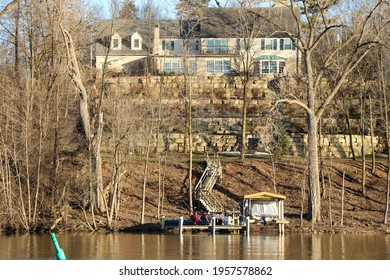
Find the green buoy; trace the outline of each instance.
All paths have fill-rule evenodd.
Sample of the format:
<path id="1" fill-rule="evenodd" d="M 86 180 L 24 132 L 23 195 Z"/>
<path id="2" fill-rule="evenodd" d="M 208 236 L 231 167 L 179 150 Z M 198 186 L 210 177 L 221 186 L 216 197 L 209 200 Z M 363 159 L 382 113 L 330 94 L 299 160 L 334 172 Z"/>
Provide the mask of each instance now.
<path id="1" fill-rule="evenodd" d="M 55 233 L 51 233 L 51 238 L 56 251 L 56 256 L 57 260 L 66 260 L 66 257 L 64 252 L 63 249 L 61 249 L 57 240 Z"/>

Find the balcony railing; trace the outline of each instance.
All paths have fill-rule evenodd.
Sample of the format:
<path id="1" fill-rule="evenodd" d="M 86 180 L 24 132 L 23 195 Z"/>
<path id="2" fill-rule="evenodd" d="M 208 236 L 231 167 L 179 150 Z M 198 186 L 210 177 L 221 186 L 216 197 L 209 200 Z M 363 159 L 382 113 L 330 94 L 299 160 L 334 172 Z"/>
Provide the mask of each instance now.
<path id="1" fill-rule="evenodd" d="M 224 55 L 231 54 L 237 54 L 237 50 L 236 48 L 226 47 L 203 47 L 201 50 L 201 54 L 205 55 L 210 54 Z"/>

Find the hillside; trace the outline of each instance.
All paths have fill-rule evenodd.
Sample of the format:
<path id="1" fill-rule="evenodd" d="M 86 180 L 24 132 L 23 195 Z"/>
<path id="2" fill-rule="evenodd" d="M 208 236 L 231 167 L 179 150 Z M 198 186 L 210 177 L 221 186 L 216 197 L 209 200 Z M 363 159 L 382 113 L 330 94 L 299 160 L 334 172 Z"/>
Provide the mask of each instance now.
<path id="1" fill-rule="evenodd" d="M 367 164 L 366 191 L 366 198 L 361 195 L 361 165 L 359 161 L 343 160 L 327 160 L 323 168 L 326 183 L 322 201 L 322 222 L 317 225 L 319 231 L 387 231 L 386 227 L 382 225 L 385 206 L 386 190 L 386 166 L 382 163 L 377 164 L 375 175 L 370 173 L 371 166 Z M 240 200 L 243 195 L 263 191 L 273 192 L 272 167 L 271 161 L 266 159 L 247 159 L 243 161 L 230 158 L 222 158 L 223 177 L 214 190 L 214 194 L 225 207 L 238 209 Z M 286 230 L 301 230 L 302 185 L 307 177 L 305 161 L 301 159 L 286 158 L 275 161 L 276 186 L 277 192 L 287 196 L 285 207 L 286 217 L 290 222 Z M 140 222 L 144 161 L 137 160 L 127 163 L 124 168 L 126 172 L 123 178 L 123 190 L 121 196 L 120 212 L 115 229 L 120 230 L 129 230 Z M 164 188 L 163 214 L 169 219 L 176 219 L 181 215 L 188 217 L 188 196 L 184 184 L 187 174 L 187 164 L 179 161 L 171 162 L 162 166 L 161 171 L 162 184 Z M 145 223 L 157 223 L 158 187 L 158 166 L 157 162 L 150 162 L 146 194 L 146 210 Z M 85 230 L 85 215 L 76 207 L 69 211 L 68 224 L 59 223 L 56 229 L 61 230 L 69 229 L 78 230 Z M 344 226 L 340 228 L 341 210 L 341 201 L 343 170 L 345 174 Z M 205 163 L 199 159 L 194 168 L 194 184 L 201 175 Z M 99 226 L 104 227 L 106 222 L 104 216 L 95 216 Z M 332 227 L 330 227 L 329 204 L 331 199 Z M 303 220 L 303 226 L 306 231 L 310 226 L 307 220 Z M 305 193 L 304 212 L 307 208 L 307 188 Z M 110 167 L 106 164 L 105 171 L 110 175 Z"/>

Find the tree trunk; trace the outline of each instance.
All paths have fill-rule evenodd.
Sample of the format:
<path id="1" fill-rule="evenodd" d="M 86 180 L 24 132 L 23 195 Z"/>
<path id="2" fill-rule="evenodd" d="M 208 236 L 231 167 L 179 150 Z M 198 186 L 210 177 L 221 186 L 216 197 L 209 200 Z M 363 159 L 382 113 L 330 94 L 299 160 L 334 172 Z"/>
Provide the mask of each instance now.
<path id="1" fill-rule="evenodd" d="M 374 133 L 373 118 L 372 109 L 372 105 L 371 90 L 369 93 L 369 105 L 370 123 L 370 130 L 371 146 L 372 164 L 371 168 L 371 172 L 374 173 L 375 173 L 376 165 L 376 156 L 374 142 Z"/>
<path id="2" fill-rule="evenodd" d="M 365 157 L 365 132 L 364 134 L 365 126 L 365 102 L 365 98 L 364 98 L 362 90 L 361 91 L 361 138 L 362 144 L 361 149 L 362 157 L 361 161 L 362 165 L 362 181 L 361 185 L 362 191 L 363 196 L 365 196 L 365 182 L 366 178 L 365 169 L 366 162 Z"/>
<path id="3" fill-rule="evenodd" d="M 140 223 L 143 224 L 144 224 L 145 209 L 146 195 L 147 176 L 149 159 L 150 149 L 151 142 L 153 129 L 153 117 L 155 116 L 152 116 L 152 121 L 150 125 L 150 128 L 148 137 L 148 141 L 147 146 L 145 163 L 144 168 L 143 188 L 142 193 L 142 199 L 141 218 Z"/>
<path id="4" fill-rule="evenodd" d="M 380 83 L 380 88 L 382 92 L 383 100 L 383 104 L 385 119 L 385 131 L 386 143 L 387 157 L 387 161 L 386 194 L 386 198 L 384 216 L 384 224 L 387 224 L 388 215 L 389 207 L 390 185 L 390 136 L 389 125 L 388 106 L 386 90 L 386 81 L 382 63 L 382 52 L 380 55 L 379 63 Z"/>
<path id="5" fill-rule="evenodd" d="M 355 161 L 356 160 L 356 156 L 353 145 L 353 140 L 351 126 L 349 114 L 348 110 L 347 108 L 346 116 L 346 120 L 348 129 L 350 146 L 351 151 L 353 160 Z"/>
<path id="6" fill-rule="evenodd" d="M 245 80 L 242 82 L 244 83 L 243 94 L 243 103 L 242 120 L 242 124 L 241 143 L 241 151 L 240 158 L 243 159 L 245 158 L 245 155 L 247 148 L 246 130 L 247 126 L 247 96 L 248 86 L 248 82 L 249 81 Z"/>
<path id="7" fill-rule="evenodd" d="M 343 171 L 342 183 L 342 187 L 341 202 L 341 226 L 343 226 L 344 210 L 344 203 L 345 187 L 345 171 Z"/>
<path id="8" fill-rule="evenodd" d="M 97 205 L 98 210 L 102 213 L 107 210 L 107 205 L 105 197 L 105 193 L 103 189 L 102 163 L 101 154 L 101 141 L 103 129 L 103 113 L 99 111 L 98 119 L 99 125 L 98 123 L 98 128 L 93 138 L 92 145 L 92 169 L 94 177 L 94 189 L 96 193 L 96 199 Z"/>
<path id="9" fill-rule="evenodd" d="M 309 175 L 309 187 L 310 185 L 309 197 L 308 214 L 311 219 L 313 224 L 321 221 L 321 203 L 320 190 L 319 173 L 318 150 L 318 136 L 317 121 L 315 117 L 308 116 L 308 141 Z"/>
<path id="10" fill-rule="evenodd" d="M 312 227 L 317 222 L 321 222 L 321 197 L 319 175 L 318 141 L 318 120 L 316 114 L 316 91 L 314 85 L 314 74 L 313 72 L 311 54 L 309 50 L 304 53 L 305 61 L 306 75 L 308 83 L 307 88 L 307 106 L 308 142 L 308 156 L 309 178 L 309 192 L 308 215 L 312 223 Z"/>
<path id="11" fill-rule="evenodd" d="M 88 144 L 88 146 L 92 168 L 92 203 L 99 211 L 103 212 L 107 210 L 107 205 L 103 188 L 101 151 L 101 141 L 103 129 L 103 114 L 102 107 L 103 87 L 99 95 L 99 99 L 96 130 L 94 134 L 91 131 L 91 127 L 87 92 L 82 80 L 78 64 L 72 37 L 68 31 L 60 24 L 61 31 L 65 42 L 68 58 L 68 67 L 72 80 L 75 84 L 80 96 L 79 103 L 80 113 L 84 131 L 85 138 Z"/>
<path id="12" fill-rule="evenodd" d="M 188 104 L 188 133 L 189 139 L 188 137 L 189 143 L 189 148 L 189 179 L 188 177 L 189 183 L 189 202 L 190 212 L 194 211 L 193 210 L 193 196 L 192 179 L 193 159 L 193 145 L 192 124 L 192 79 L 190 76 L 189 82 L 189 86 L 188 91 L 189 89 Z"/>
<path id="13" fill-rule="evenodd" d="M 330 226 L 331 228 L 333 224 L 332 217 L 332 200 L 331 196 L 332 190 L 332 181 L 331 174 L 332 170 L 330 168 L 329 177 L 329 192 L 328 196 L 329 210 L 329 218 Z M 331 167 L 332 169 L 332 165 L 331 163 Z"/>
<path id="14" fill-rule="evenodd" d="M 273 184 L 274 193 L 276 194 L 277 193 L 276 182 L 276 177 L 275 162 L 274 157 L 272 153 L 270 153 L 271 157 L 272 168 Z"/>
<path id="15" fill-rule="evenodd" d="M 321 142 L 322 136 L 322 122 L 320 118 L 319 123 L 319 131 L 318 135 L 319 140 L 319 144 L 318 149 L 319 147 L 319 151 L 320 159 L 319 157 L 320 171 L 320 175 L 321 193 L 321 197 L 322 199 L 325 195 L 326 191 L 325 178 L 325 174 L 324 169 L 325 171 L 324 163 L 324 159 L 323 161 L 324 156 L 323 151 L 323 142 Z"/>

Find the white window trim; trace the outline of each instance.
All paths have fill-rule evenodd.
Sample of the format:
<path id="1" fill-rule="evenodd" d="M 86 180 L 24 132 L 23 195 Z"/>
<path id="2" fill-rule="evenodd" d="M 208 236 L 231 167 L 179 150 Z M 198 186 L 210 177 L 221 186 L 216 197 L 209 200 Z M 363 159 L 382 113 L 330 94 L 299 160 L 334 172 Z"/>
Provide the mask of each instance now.
<path id="1" fill-rule="evenodd" d="M 111 44 L 110 46 L 112 50 L 121 50 L 122 46 L 122 38 L 117 34 L 116 34 L 111 37 Z M 118 45 L 116 48 L 114 45 L 115 40 L 118 40 Z"/>
<path id="2" fill-rule="evenodd" d="M 209 54 L 228 54 L 229 52 L 229 40 L 227 39 L 206 39 L 206 52 Z M 218 40 L 220 43 L 220 45 L 219 46 L 215 44 Z"/>
<path id="3" fill-rule="evenodd" d="M 286 61 L 282 60 L 257 60 L 254 62 L 256 65 L 254 69 L 254 75 L 260 75 L 279 74 L 283 74 L 285 73 L 286 65 Z M 273 63 L 273 61 L 276 65 L 275 72 L 271 72 L 271 63 Z M 267 69 L 269 70 L 267 72 L 263 72 L 263 67 L 264 63 L 268 63 L 267 64 L 266 70 Z M 282 65 L 281 67 L 281 63 L 284 63 L 283 67 Z"/>
<path id="4" fill-rule="evenodd" d="M 231 67 L 231 63 L 229 60 L 217 59 L 210 59 L 206 61 L 206 71 L 207 73 L 216 74 L 230 74 L 232 70 Z M 217 67 L 216 69 L 216 63 L 221 64 L 220 67 L 221 67 L 221 71 L 218 71 Z M 209 66 L 210 68 L 212 63 L 212 71 L 209 71 Z M 228 66 L 229 71 L 225 71 Z"/>
<path id="5" fill-rule="evenodd" d="M 131 49 L 134 50 L 142 50 L 142 38 L 138 32 L 135 32 L 131 37 Z M 137 41 L 139 42 L 138 47 L 135 47 L 135 40 L 139 40 Z"/>
<path id="6" fill-rule="evenodd" d="M 176 73 L 176 74 L 185 72 L 184 71 L 184 65 L 182 60 L 173 59 L 171 60 L 165 60 L 164 63 L 163 68 L 163 72 L 168 73 Z M 189 60 L 188 62 L 188 66 L 187 70 L 189 74 L 195 74 L 197 71 L 197 61 L 195 60 Z M 173 65 L 177 65 L 177 67 L 173 69 Z"/>

